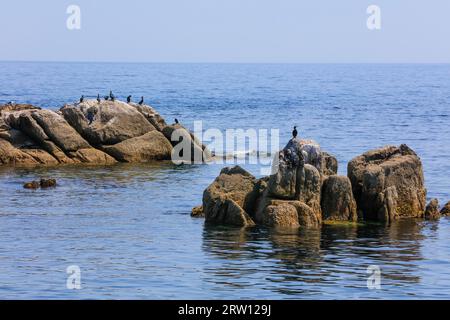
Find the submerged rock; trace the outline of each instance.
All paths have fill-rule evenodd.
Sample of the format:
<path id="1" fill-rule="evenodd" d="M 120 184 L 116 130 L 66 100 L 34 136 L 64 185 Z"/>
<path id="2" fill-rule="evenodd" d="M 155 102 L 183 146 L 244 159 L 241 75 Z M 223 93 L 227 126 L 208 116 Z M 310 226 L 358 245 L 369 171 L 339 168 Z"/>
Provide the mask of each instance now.
<path id="1" fill-rule="evenodd" d="M 441 210 L 440 213 L 443 216 L 450 216 L 450 201 L 448 202 L 447 202 Z"/>
<path id="2" fill-rule="evenodd" d="M 54 187 L 56 186 L 56 179 L 40 179 L 40 183 L 39 183 L 41 188 L 45 188 Z"/>
<path id="3" fill-rule="evenodd" d="M 428 204 L 425 209 L 425 211 L 424 215 L 427 220 L 436 220 L 440 218 L 439 205 L 438 199 L 432 199 Z"/>
<path id="4" fill-rule="evenodd" d="M 24 188 L 27 189 L 37 189 L 41 186 L 40 185 L 39 181 L 30 181 L 32 182 L 28 182 L 23 185 Z"/>
<path id="5" fill-rule="evenodd" d="M 193 208 L 192 207 L 191 213 L 191 217 L 204 217 L 203 206 L 199 205 L 201 206 L 197 206 Z"/>
<path id="6" fill-rule="evenodd" d="M 393 146 L 389 146 L 374 150 L 369 151 L 351 160 L 348 165 L 348 176 L 350 179 L 358 208 L 363 218 L 369 220 L 393 220 L 405 217 L 423 217 L 425 206 L 426 190 L 424 186 L 424 178 L 421 160 L 412 149 L 405 145 L 399 147 Z"/>

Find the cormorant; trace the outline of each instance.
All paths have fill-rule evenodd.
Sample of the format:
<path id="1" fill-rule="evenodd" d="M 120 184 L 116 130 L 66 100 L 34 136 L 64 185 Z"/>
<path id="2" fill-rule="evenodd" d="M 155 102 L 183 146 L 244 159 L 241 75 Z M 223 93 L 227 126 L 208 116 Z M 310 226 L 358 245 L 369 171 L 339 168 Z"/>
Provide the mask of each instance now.
<path id="1" fill-rule="evenodd" d="M 295 138 L 296 138 L 298 134 L 296 127 L 295 125 L 294 128 L 294 129 L 292 133 L 294 139 Z"/>
<path id="2" fill-rule="evenodd" d="M 109 96 L 113 102 L 114 100 L 115 102 L 115 97 L 112 92 L 112 90 L 110 90 Z"/>
<path id="3" fill-rule="evenodd" d="M 142 95 L 140 102 L 139 100 L 139 105 L 143 105 L 144 101 L 144 97 Z"/>
<path id="4" fill-rule="evenodd" d="M 79 102 L 82 103 L 84 100 L 84 95 L 82 95 Z"/>
<path id="5" fill-rule="evenodd" d="M 175 123 L 175 124 L 179 124 L 179 122 L 177 118 L 174 119 Z"/>
<path id="6" fill-rule="evenodd" d="M 133 96 L 129 95 L 127 98 L 127 103 L 130 103 L 131 101 L 131 97 Z"/>
<path id="7" fill-rule="evenodd" d="M 97 96 L 97 102 L 100 103 L 101 101 L 99 93 Z"/>
<path id="8" fill-rule="evenodd" d="M 94 117 L 94 113 L 92 111 L 88 111 L 87 116 L 88 122 L 89 120 L 89 125 L 91 125 L 92 121 L 93 123 Z"/>

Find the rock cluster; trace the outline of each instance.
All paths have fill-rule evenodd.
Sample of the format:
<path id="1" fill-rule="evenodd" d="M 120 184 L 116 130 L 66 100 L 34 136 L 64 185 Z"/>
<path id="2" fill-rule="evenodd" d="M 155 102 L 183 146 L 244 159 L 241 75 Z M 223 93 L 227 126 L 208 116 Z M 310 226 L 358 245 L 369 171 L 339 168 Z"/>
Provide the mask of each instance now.
<path id="1" fill-rule="evenodd" d="M 40 179 L 40 181 L 33 181 L 25 183 L 23 186 L 26 189 L 31 189 L 46 188 L 55 187 L 56 185 L 57 184 L 55 179 Z"/>
<path id="2" fill-rule="evenodd" d="M 359 219 L 379 221 L 389 223 L 395 220 L 406 217 L 436 219 L 441 215 L 450 215 L 450 202 L 439 212 L 439 204 L 434 200 L 425 208 L 426 192 L 421 161 L 415 152 L 406 145 L 385 147 L 369 151 L 349 161 L 347 176 L 337 176 L 337 161 L 335 157 L 321 150 L 316 142 L 294 138 L 279 152 L 274 173 L 268 177 L 257 179 L 239 166 L 223 169 L 220 174 L 204 192 L 202 205 L 193 209 L 193 216 L 205 216 L 205 223 L 245 226 L 260 224 L 272 227 L 294 228 L 303 227 L 318 227 L 325 221 L 341 221 L 354 222 Z"/>
<path id="3" fill-rule="evenodd" d="M 66 105 L 56 112 L 25 104 L 11 104 L 0 106 L 0 165 L 51 165 L 76 163 L 99 164 L 111 164 L 117 162 L 143 162 L 155 160 L 170 160 L 175 146 L 181 141 L 189 143 L 197 151 L 195 160 L 204 161 L 209 157 L 209 153 L 188 130 L 178 124 L 175 126 L 167 125 L 163 118 L 150 106 L 122 102 L 117 100 L 111 101 L 84 100 L 83 102 L 71 105 Z M 171 140 L 174 131 L 181 137 L 176 141 Z M 194 152 L 190 158 L 182 158 L 187 162 L 194 161 Z"/>

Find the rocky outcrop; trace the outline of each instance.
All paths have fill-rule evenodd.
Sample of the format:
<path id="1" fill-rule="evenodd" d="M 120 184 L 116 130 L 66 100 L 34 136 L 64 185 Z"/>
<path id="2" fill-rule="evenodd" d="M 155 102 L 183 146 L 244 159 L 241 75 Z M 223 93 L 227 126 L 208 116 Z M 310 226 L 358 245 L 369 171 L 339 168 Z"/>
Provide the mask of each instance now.
<path id="1" fill-rule="evenodd" d="M 343 176 L 331 175 L 324 180 L 322 188 L 321 201 L 322 215 L 324 220 L 341 221 L 357 221 L 357 212 L 356 201 L 354 200 L 351 183 L 347 176 Z"/>
<path id="2" fill-rule="evenodd" d="M 424 215 L 426 220 L 436 220 L 440 218 L 439 204 L 438 199 L 432 199 L 428 204 L 425 209 Z"/>
<path id="3" fill-rule="evenodd" d="M 229 208 L 233 208 L 233 214 L 243 217 L 239 221 L 252 221 L 241 225 L 253 225 L 254 222 L 273 227 L 293 228 L 304 227 L 319 227 L 322 222 L 321 197 L 321 188 L 323 178 L 321 174 L 324 163 L 319 145 L 313 143 L 305 144 L 302 140 L 292 139 L 283 150 L 279 152 L 273 175 L 256 180 L 252 175 L 240 167 L 224 168 L 218 178 L 205 190 L 203 198 L 203 210 L 207 223 L 231 224 L 227 218 Z M 227 202 L 228 198 L 232 200 L 242 209 L 238 214 L 235 205 Z"/>
<path id="4" fill-rule="evenodd" d="M 394 146 L 389 146 L 367 152 L 351 160 L 348 165 L 348 176 L 351 182 L 354 194 L 361 217 L 367 220 L 393 220 L 405 217 L 422 217 L 424 212 L 425 206 L 426 190 L 424 186 L 424 179 L 421 160 L 414 151 L 404 144 L 398 147 Z"/>
<path id="5" fill-rule="evenodd" d="M 414 151 L 405 145 L 398 147 L 386 147 L 368 152 L 352 160 L 348 165 L 348 177 L 337 175 L 337 159 L 323 151 L 315 143 L 310 143 L 308 148 L 304 148 L 301 140 L 292 139 L 278 155 L 275 162 L 274 174 L 268 177 L 257 179 L 240 167 L 224 168 L 219 176 L 204 192 L 202 209 L 197 208 L 193 211 L 198 216 L 201 209 L 208 223 L 231 224 L 242 226 L 251 225 L 255 223 L 273 227 L 289 228 L 320 227 L 323 221 L 344 221 L 373 220 L 388 222 L 407 217 L 425 217 L 435 220 L 439 215 L 437 200 L 431 202 L 425 211 L 425 191 L 421 161 Z M 450 213 L 450 202 L 447 209 Z"/>
<path id="6" fill-rule="evenodd" d="M 441 210 L 440 213 L 443 216 L 450 216 L 450 201 L 448 202 L 447 202 Z"/>
<path id="7" fill-rule="evenodd" d="M 203 162 L 210 157 L 209 151 L 198 140 L 193 134 L 179 124 L 168 126 L 162 117 L 150 106 L 108 100 L 86 100 L 82 102 L 64 106 L 58 112 L 42 109 L 31 105 L 11 104 L 0 106 L 0 165 L 49 165 L 83 163 L 96 164 L 110 164 L 119 162 L 141 162 L 172 159 L 174 150 L 184 152 L 184 150 L 193 151 L 192 155 L 200 153 L 199 162 Z M 181 135 L 177 141 L 171 141 L 172 134 L 176 129 L 180 129 Z M 188 157 L 184 162 L 190 163 L 198 159 L 186 152 Z M 181 141 L 187 142 L 187 147 L 182 151 Z"/>

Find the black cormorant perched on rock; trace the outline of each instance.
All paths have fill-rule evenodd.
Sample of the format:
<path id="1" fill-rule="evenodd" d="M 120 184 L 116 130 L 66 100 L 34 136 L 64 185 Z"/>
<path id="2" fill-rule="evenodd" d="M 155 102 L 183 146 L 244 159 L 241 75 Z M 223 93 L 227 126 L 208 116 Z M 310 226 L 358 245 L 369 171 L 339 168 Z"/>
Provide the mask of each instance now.
<path id="1" fill-rule="evenodd" d="M 109 96 L 105 96 L 104 98 L 107 102 L 109 100 Z"/>
<path id="2" fill-rule="evenodd" d="M 174 119 L 175 123 L 175 124 L 179 124 L 179 122 L 177 118 Z"/>
<path id="3" fill-rule="evenodd" d="M 294 128 L 294 129 L 292 133 L 294 139 L 295 138 L 296 138 L 298 134 L 296 127 L 295 125 Z"/>
<path id="4" fill-rule="evenodd" d="M 110 90 L 109 96 L 113 102 L 114 100 L 115 102 L 115 97 L 112 92 L 112 90 Z"/>
<path id="5" fill-rule="evenodd" d="M 84 95 L 82 95 L 79 101 L 81 104 L 84 100 Z"/>
<path id="6" fill-rule="evenodd" d="M 139 105 L 143 105 L 144 101 L 144 97 L 142 95 L 140 102 L 139 100 Z"/>
<path id="7" fill-rule="evenodd" d="M 100 103 L 101 101 L 99 93 L 97 96 L 97 102 Z"/>
<path id="8" fill-rule="evenodd" d="M 131 97 L 133 96 L 129 95 L 127 98 L 127 103 L 130 103 L 131 101 Z"/>
<path id="9" fill-rule="evenodd" d="M 91 125 L 94 119 L 94 114 L 90 109 L 87 114 L 87 120 L 89 121 L 89 125 Z"/>

